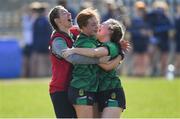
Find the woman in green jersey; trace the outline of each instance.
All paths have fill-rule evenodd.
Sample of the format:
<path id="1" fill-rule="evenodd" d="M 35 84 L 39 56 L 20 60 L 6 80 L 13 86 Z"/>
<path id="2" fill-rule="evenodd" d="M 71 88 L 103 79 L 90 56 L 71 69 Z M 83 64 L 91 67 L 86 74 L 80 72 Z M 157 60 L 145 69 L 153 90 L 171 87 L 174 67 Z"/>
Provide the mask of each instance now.
<path id="1" fill-rule="evenodd" d="M 119 78 L 116 74 L 115 68 L 109 71 L 109 66 L 104 64 L 99 64 L 99 66 L 104 68 L 98 68 L 96 64 L 93 68 L 93 71 L 96 72 L 96 75 L 91 75 L 92 80 L 93 81 L 88 83 L 90 84 L 85 85 L 82 83 L 86 83 L 85 80 L 79 79 L 76 81 L 74 77 L 72 81 L 71 86 L 75 86 L 77 85 L 81 87 L 75 87 L 80 89 L 76 92 L 79 97 L 72 103 L 78 104 L 78 102 L 84 104 L 88 104 L 88 100 L 85 98 L 95 98 L 99 106 L 99 108 L 102 112 L 101 117 L 119 118 L 122 111 L 126 108 L 126 104 L 124 92 Z M 87 56 L 94 57 L 99 57 L 108 55 L 113 59 L 120 55 L 123 60 L 123 54 L 119 44 L 120 40 L 123 38 L 124 32 L 123 27 L 121 23 L 113 19 L 110 19 L 102 23 L 98 31 L 97 38 L 99 39 L 101 47 L 96 48 L 94 45 L 94 47 L 90 47 L 82 50 L 82 48 L 75 48 L 67 50 L 64 53 L 65 56 L 75 53 Z M 87 95 L 87 90 L 89 91 L 88 87 L 89 88 L 94 90 L 91 91 L 97 92 L 95 96 L 92 94 Z M 81 71 L 79 71 L 79 75 L 84 75 L 83 71 Z M 81 39 L 82 36 L 80 34 L 79 38 Z M 77 83 L 74 85 L 73 81 Z M 88 72 L 86 69 L 84 72 Z M 86 87 L 82 88 L 83 84 L 84 86 Z M 72 88 L 70 92 L 74 92 L 72 90 Z M 77 44 L 79 43 L 75 43 L 75 45 Z M 97 42 L 95 39 L 94 42 L 96 41 Z"/>
<path id="2" fill-rule="evenodd" d="M 100 67 L 98 65 L 92 64 L 74 64 L 74 68 L 72 74 L 72 80 L 70 84 L 69 93 L 68 91 L 69 98 L 75 108 L 77 115 L 77 117 L 82 118 L 80 117 L 92 118 L 93 116 L 93 106 L 96 101 L 97 101 L 96 96 L 98 90 L 99 80 L 99 76 L 97 75 Z M 82 48 L 97 48 L 100 44 L 98 41 L 95 36 L 96 36 L 98 29 L 99 23 L 99 19 L 96 11 L 92 9 L 86 9 L 82 11 L 77 15 L 77 22 L 81 32 L 74 44 L 75 47 Z M 118 65 L 122 57 L 118 57 L 112 61 L 112 64 L 105 64 L 101 67 L 106 67 L 106 70 L 111 69 L 112 69 L 117 65 Z M 107 52 L 103 54 L 99 55 L 102 56 L 107 56 L 109 51 L 105 48 L 104 48 Z"/>

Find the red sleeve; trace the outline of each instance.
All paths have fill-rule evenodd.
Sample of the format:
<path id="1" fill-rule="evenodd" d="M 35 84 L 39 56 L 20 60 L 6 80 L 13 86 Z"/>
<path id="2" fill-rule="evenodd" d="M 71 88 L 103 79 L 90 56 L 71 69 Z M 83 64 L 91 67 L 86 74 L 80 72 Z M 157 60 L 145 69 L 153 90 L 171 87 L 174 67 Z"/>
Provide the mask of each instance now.
<path id="1" fill-rule="evenodd" d="M 73 26 L 70 28 L 70 32 L 76 37 L 80 34 L 80 30 L 77 26 Z"/>

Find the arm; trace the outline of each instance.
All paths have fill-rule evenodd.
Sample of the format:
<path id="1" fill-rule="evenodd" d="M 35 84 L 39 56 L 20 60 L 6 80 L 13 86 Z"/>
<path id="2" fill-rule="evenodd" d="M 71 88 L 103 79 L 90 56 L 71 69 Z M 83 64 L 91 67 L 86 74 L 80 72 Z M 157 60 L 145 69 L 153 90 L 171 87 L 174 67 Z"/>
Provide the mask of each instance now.
<path id="1" fill-rule="evenodd" d="M 76 53 L 77 54 L 86 56 L 91 57 L 101 57 L 109 55 L 108 54 L 108 49 L 105 47 L 100 47 L 96 48 L 77 48 L 65 49 L 63 53 L 63 56 L 66 57 L 72 54 Z"/>
<path id="2" fill-rule="evenodd" d="M 100 63 L 100 59 L 98 58 L 94 58 L 81 55 L 77 54 L 72 54 L 67 57 L 65 59 L 69 62 L 73 64 L 96 64 Z"/>
<path id="3" fill-rule="evenodd" d="M 121 58 L 122 60 L 121 56 L 118 56 L 118 57 L 110 61 L 106 64 L 98 64 L 100 67 L 106 71 L 109 71 L 116 68 L 120 63 L 121 60 L 122 62 Z"/>
<path id="4" fill-rule="evenodd" d="M 66 60 L 71 63 L 82 64 L 96 64 L 100 63 L 100 59 L 98 58 L 93 58 L 80 55 L 76 54 L 69 55 L 68 57 L 64 57 L 62 54 L 62 52 L 63 50 L 68 48 L 66 43 L 63 39 L 59 38 L 58 38 L 54 39 L 54 40 L 52 44 L 52 54 L 53 52 L 56 56 L 60 58 L 64 58 Z"/>

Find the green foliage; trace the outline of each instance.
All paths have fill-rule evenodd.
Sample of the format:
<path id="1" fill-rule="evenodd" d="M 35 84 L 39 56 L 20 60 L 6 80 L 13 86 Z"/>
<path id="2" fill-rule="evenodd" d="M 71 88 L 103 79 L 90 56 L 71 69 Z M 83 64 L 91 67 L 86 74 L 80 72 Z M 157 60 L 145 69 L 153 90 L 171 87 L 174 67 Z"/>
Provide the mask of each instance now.
<path id="1" fill-rule="evenodd" d="M 173 81 L 168 81 L 162 78 L 140 78 L 126 77 L 121 78 L 126 95 L 127 103 L 127 109 L 123 112 L 122 117 L 127 118 L 135 117 L 140 118 L 138 117 L 148 118 L 152 117 L 156 118 L 161 117 L 161 118 L 166 117 L 180 117 L 180 80 L 177 79 Z M 43 117 L 55 117 L 48 90 L 48 85 L 50 78 L 44 79 L 28 79 L 6 80 L 0 80 L 0 117 L 38 117 L 38 118 Z"/>

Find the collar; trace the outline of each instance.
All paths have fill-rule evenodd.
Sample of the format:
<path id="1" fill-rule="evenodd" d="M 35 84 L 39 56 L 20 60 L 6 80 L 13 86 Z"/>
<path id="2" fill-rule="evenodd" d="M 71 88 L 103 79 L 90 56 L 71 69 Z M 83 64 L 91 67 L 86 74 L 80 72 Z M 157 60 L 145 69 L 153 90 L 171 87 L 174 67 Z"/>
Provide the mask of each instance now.
<path id="1" fill-rule="evenodd" d="M 80 34 L 81 37 L 85 37 L 92 38 L 96 39 L 96 36 L 89 36 L 82 32 Z"/>

